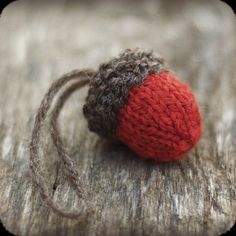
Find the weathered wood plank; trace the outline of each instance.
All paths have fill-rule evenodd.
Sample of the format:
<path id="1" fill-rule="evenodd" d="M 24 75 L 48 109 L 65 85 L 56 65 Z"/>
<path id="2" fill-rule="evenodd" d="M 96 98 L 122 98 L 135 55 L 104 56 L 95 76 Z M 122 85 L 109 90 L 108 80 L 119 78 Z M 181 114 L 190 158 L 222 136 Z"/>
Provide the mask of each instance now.
<path id="1" fill-rule="evenodd" d="M 0 21 L 0 95 L 0 218 L 6 228 L 11 232 L 18 235 L 182 235 L 216 235 L 227 231 L 233 224 L 236 217 L 236 93 L 236 69 L 235 18 L 231 10 L 223 3 L 216 1 L 178 1 L 178 8 L 164 1 L 127 2 L 73 3 L 66 1 L 59 1 L 49 4 L 29 3 L 29 1 L 18 1 L 4 11 Z M 78 169 L 85 187 L 91 194 L 90 200 L 78 200 L 74 192 L 64 177 L 46 125 L 43 133 L 42 152 L 42 164 L 45 171 L 45 176 L 54 191 L 54 199 L 69 207 L 85 210 L 92 204 L 95 209 L 95 214 L 89 217 L 84 216 L 75 221 L 62 218 L 48 209 L 33 186 L 29 173 L 29 158 L 28 145 L 34 114 L 47 88 L 56 77 L 75 68 L 94 67 L 128 47 L 137 47 L 152 48 L 166 58 L 171 68 L 194 89 L 201 107 L 204 124 L 204 135 L 200 143 L 185 159 L 167 164 L 156 164 L 141 160 L 129 150 L 120 144 L 109 143 L 89 132 L 81 111 L 87 88 L 74 94 L 68 102 L 60 117 L 61 129 L 70 154 L 78 164 Z"/>

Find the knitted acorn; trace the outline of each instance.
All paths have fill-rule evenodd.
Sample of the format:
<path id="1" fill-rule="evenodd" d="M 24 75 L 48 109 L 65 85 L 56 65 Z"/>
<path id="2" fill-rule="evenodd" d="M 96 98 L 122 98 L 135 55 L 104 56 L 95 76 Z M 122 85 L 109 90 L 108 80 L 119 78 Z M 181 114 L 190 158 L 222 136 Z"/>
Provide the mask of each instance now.
<path id="1" fill-rule="evenodd" d="M 63 164 L 63 171 L 75 189 L 79 197 L 87 195 L 82 186 L 76 166 L 72 159 L 68 155 L 60 134 L 58 124 L 58 117 L 63 106 L 68 98 L 73 92 L 87 84 L 90 83 L 88 94 L 83 110 L 84 114 L 88 121 L 88 125 L 90 130 L 106 138 L 115 138 L 126 144 L 143 158 L 161 161 L 168 161 L 177 159 L 181 157 L 195 145 L 200 138 L 201 134 L 201 117 L 197 103 L 190 89 L 182 82 L 176 79 L 176 77 L 168 71 L 163 59 L 159 58 L 151 52 L 136 49 L 134 50 L 127 50 L 118 57 L 113 59 L 107 63 L 100 65 L 99 70 L 95 71 L 90 69 L 80 70 L 76 70 L 64 75 L 54 82 L 48 90 L 44 97 L 36 114 L 31 139 L 29 146 L 30 156 L 30 166 L 32 174 L 32 178 L 39 190 L 44 201 L 56 212 L 63 216 L 71 218 L 76 218 L 81 216 L 80 211 L 70 211 L 54 201 L 53 196 L 47 186 L 47 182 L 43 176 L 43 172 L 40 166 L 40 139 L 41 129 L 48 115 L 51 110 L 50 123 L 50 133 L 58 154 Z M 69 87 L 63 91 L 53 106 L 52 106 L 54 98 L 67 83 L 71 83 Z M 94 214 L 92 207 L 88 209 L 86 214 Z"/>
<path id="2" fill-rule="evenodd" d="M 168 161 L 181 158 L 187 152 L 197 143 L 201 136 L 202 129 L 201 122 L 201 117 L 197 103 L 193 94 L 188 86 L 176 78 L 167 68 L 163 59 L 157 56 L 151 51 L 143 51 L 139 49 L 127 50 L 118 57 L 111 60 L 107 63 L 101 64 L 95 78 L 91 81 L 86 102 L 83 108 L 84 114 L 88 121 L 89 129 L 101 136 L 108 138 L 116 138 L 128 146 L 142 157 L 148 159 L 152 159 L 160 161 Z"/>

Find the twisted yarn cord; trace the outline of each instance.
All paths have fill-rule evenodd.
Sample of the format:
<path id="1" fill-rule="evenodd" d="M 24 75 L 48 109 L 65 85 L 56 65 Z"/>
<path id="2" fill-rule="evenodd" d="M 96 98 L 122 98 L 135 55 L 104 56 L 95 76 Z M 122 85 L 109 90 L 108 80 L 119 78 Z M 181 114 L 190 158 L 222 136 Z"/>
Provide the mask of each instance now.
<path id="1" fill-rule="evenodd" d="M 63 144 L 60 134 L 58 126 L 58 118 L 63 107 L 68 98 L 72 95 L 72 93 L 79 89 L 81 86 L 81 81 L 78 82 L 74 84 L 73 84 L 67 89 L 64 92 L 58 99 L 54 109 L 53 109 L 50 121 L 51 135 L 54 144 L 56 148 L 58 154 L 62 161 L 64 165 L 63 171 L 69 180 L 76 191 L 79 197 L 83 197 L 87 196 L 87 193 L 82 189 L 82 185 L 79 179 L 79 175 L 75 167 L 75 164 L 73 160 L 67 154 L 66 150 Z"/>
<path id="2" fill-rule="evenodd" d="M 80 213 L 76 211 L 69 211 L 61 206 L 53 200 L 53 198 L 46 184 L 45 177 L 44 179 L 42 171 L 40 168 L 39 153 L 38 155 L 41 130 L 42 125 L 46 118 L 52 103 L 55 96 L 62 87 L 69 82 L 75 80 L 79 80 L 76 87 L 79 88 L 89 83 L 90 79 L 94 76 L 95 72 L 89 69 L 87 70 L 75 70 L 63 76 L 57 80 L 53 83 L 44 97 L 38 110 L 35 119 L 31 140 L 29 147 L 30 153 L 30 167 L 32 175 L 32 179 L 38 188 L 43 199 L 53 210 L 57 212 L 61 215 L 70 218 L 76 218 L 80 216 Z M 62 144 L 62 149 L 58 149 L 58 147 L 61 143 L 61 139 L 55 137 L 57 133 L 57 129 L 55 125 L 51 122 L 53 129 L 52 127 L 52 136 L 55 144 L 56 140 L 57 148 L 58 152 L 68 170 L 73 165 L 70 159 L 66 154 L 65 150 Z M 81 197 L 82 193 L 83 192 L 78 181 L 71 180 L 74 178 L 70 179 L 78 188 L 78 192 Z M 78 176 L 78 174 L 72 167 L 73 176 Z M 59 114 L 58 110 L 60 106 L 55 110 L 55 114 Z M 63 104 L 63 102 L 60 103 Z"/>

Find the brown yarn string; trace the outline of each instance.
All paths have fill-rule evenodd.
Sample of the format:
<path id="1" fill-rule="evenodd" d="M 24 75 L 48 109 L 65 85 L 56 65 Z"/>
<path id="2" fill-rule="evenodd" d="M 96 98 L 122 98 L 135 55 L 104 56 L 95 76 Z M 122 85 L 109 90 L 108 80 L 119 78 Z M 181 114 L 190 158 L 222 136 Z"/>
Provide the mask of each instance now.
<path id="1" fill-rule="evenodd" d="M 74 161 L 68 156 L 62 141 L 58 127 L 58 118 L 63 107 L 66 101 L 69 97 L 74 92 L 81 87 L 81 81 L 77 82 L 78 83 L 73 84 L 67 89 L 64 92 L 57 101 L 57 103 L 52 113 L 50 122 L 51 126 L 51 135 L 53 142 L 56 147 L 57 152 L 62 161 L 64 165 L 63 171 L 70 181 L 77 192 L 78 197 L 85 197 L 86 195 L 85 191 L 82 189 L 81 185 L 82 185 L 79 180 L 79 176 L 77 170 L 76 170 Z"/>
<path id="2" fill-rule="evenodd" d="M 53 83 L 44 97 L 38 110 L 35 119 L 30 145 L 30 166 L 32 174 L 32 178 L 34 182 L 38 188 L 42 197 L 45 201 L 53 210 L 57 212 L 61 215 L 70 218 L 76 218 L 80 216 L 80 212 L 76 211 L 69 211 L 53 200 L 53 196 L 49 190 L 44 177 L 42 171 L 40 167 L 39 152 L 39 146 L 41 130 L 42 125 L 46 118 L 49 110 L 51 107 L 54 98 L 61 88 L 69 82 L 75 80 L 76 82 L 66 89 L 57 102 L 51 116 L 51 136 L 56 147 L 58 154 L 62 161 L 65 167 L 64 171 L 70 181 L 76 189 L 78 197 L 82 197 L 85 195 L 85 191 L 82 189 L 78 173 L 71 158 L 67 155 L 58 130 L 57 119 L 63 106 L 70 95 L 76 90 L 80 88 L 89 83 L 90 80 L 95 76 L 96 72 L 88 69 L 89 70 L 76 70 L 69 73 L 63 76 L 57 80 Z"/>

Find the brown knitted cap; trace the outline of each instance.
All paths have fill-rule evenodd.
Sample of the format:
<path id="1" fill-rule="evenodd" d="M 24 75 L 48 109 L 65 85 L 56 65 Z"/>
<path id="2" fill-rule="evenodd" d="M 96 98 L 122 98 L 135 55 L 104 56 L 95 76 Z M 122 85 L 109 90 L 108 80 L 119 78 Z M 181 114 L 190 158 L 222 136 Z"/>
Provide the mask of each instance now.
<path id="1" fill-rule="evenodd" d="M 95 78 L 90 82 L 88 94 L 83 110 L 84 114 L 88 121 L 88 126 L 91 131 L 95 132 L 101 136 L 108 138 L 113 136 L 115 130 L 116 130 L 118 119 L 118 115 L 120 108 L 124 105 L 128 98 L 130 88 L 135 85 L 140 85 L 146 78 L 147 74 L 152 72 L 159 73 L 167 69 L 164 60 L 156 55 L 151 51 L 136 49 L 132 50 L 128 49 L 119 55 L 119 57 L 111 59 L 109 62 L 101 64 Z"/>

